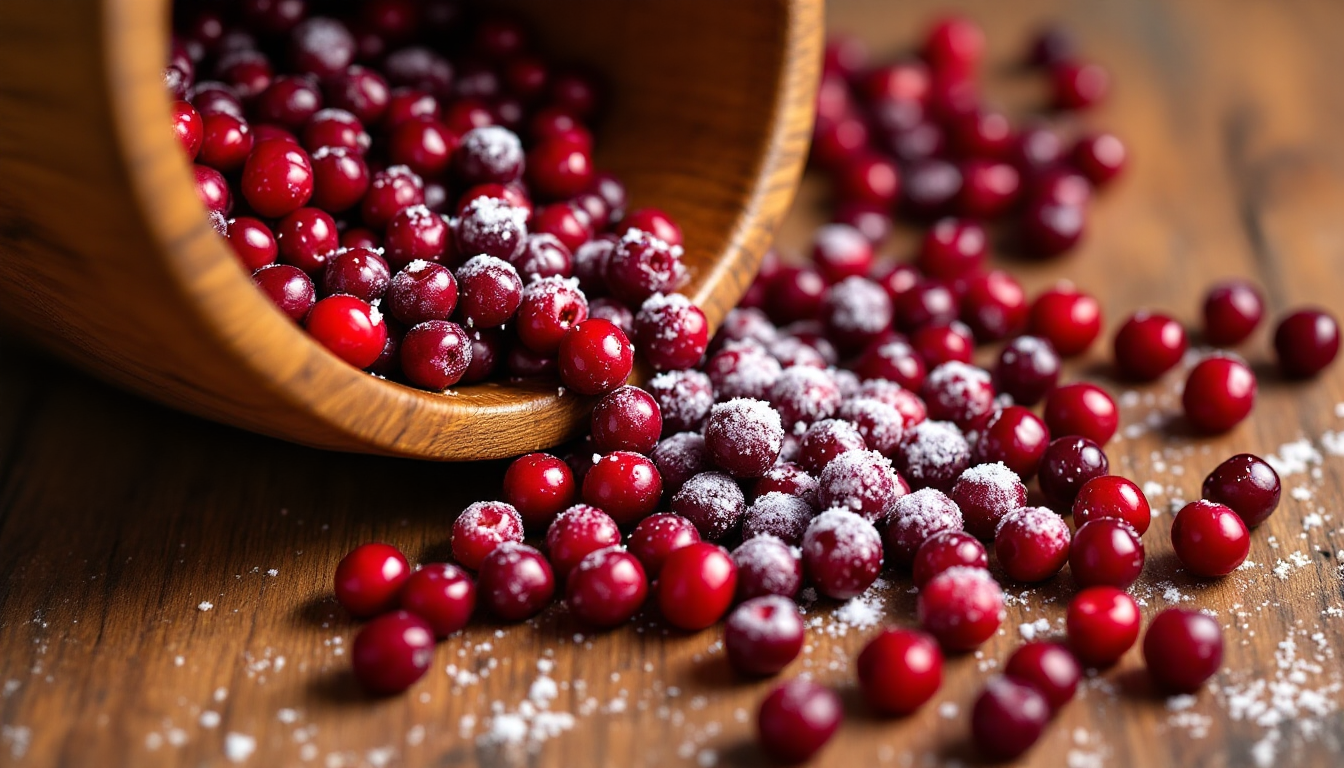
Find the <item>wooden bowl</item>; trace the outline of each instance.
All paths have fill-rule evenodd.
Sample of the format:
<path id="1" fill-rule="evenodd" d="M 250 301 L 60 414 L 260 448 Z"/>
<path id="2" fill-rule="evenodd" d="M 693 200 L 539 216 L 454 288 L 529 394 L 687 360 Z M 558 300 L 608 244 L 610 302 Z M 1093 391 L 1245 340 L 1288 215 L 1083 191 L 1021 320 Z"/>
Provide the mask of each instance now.
<path id="1" fill-rule="evenodd" d="M 195 195 L 188 164 L 169 132 L 169 102 L 161 80 L 171 7 L 168 0 L 79 0 L 59 14 L 44 0 L 5 0 L 0 15 L 7 42 L 0 50 L 0 314 L 28 337 L 96 375 L 175 407 L 225 423 L 321 448 L 443 460 L 496 458 L 550 446 L 575 435 L 586 421 L 591 400 L 559 393 L 555 384 L 483 384 L 432 394 L 372 377 L 337 359 L 271 307 L 210 225 Z M 561 59 L 587 62 L 606 78 L 614 98 L 600 131 L 597 164 L 625 180 L 633 205 L 665 208 L 683 226 L 692 281 L 684 292 L 702 307 L 715 327 L 743 293 L 791 200 L 805 159 L 822 46 L 822 0 L 542 0 L 514 4 L 534 23 L 543 45 Z"/>

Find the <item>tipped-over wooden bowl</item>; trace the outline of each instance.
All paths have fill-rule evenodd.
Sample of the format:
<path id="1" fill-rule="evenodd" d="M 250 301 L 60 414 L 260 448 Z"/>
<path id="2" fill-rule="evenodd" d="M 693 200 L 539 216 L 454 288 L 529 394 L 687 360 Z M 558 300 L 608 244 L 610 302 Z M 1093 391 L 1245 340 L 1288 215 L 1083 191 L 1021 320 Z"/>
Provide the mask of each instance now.
<path id="1" fill-rule="evenodd" d="M 209 223 L 195 196 L 189 166 L 169 131 L 169 102 L 161 78 L 169 26 L 169 0 L 77 0 L 59 12 L 45 0 L 7 0 L 0 4 L 0 174 L 0 315 L 29 337 L 93 373 L 170 405 L 222 422 L 321 448 L 445 460 L 495 458 L 557 444 L 579 431 L 591 401 L 559 392 L 555 384 L 484 384 L 433 394 L 372 377 L 338 360 L 268 304 Z M 792 198 L 805 157 L 822 45 L 822 0 L 540 0 L 516 3 L 557 58 L 587 62 L 610 83 L 611 106 L 599 129 L 597 164 L 625 180 L 633 205 L 664 208 L 682 224 L 693 282 L 683 291 L 702 307 L 715 327 L 743 293 Z"/>

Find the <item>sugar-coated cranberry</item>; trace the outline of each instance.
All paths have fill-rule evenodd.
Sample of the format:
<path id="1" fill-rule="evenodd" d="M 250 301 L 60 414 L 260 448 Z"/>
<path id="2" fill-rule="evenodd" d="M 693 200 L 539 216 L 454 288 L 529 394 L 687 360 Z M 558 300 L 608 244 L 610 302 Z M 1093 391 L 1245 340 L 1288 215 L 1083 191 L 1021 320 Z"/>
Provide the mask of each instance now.
<path id="1" fill-rule="evenodd" d="M 588 319 L 588 302 L 573 279 L 554 277 L 533 281 L 523 289 L 521 303 L 518 310 L 516 330 L 520 341 L 531 351 L 544 355 L 551 355 L 559 349 L 562 340 L 569 331 Z M 615 328 L 608 321 L 594 327 L 593 331 L 604 331 Z M 597 336 L 609 336 L 605 332 Z"/>
<path id="2" fill-rule="evenodd" d="M 904 716 L 914 712 L 934 695 L 941 686 L 943 658 L 935 640 L 927 634 L 914 630 L 892 628 L 885 630 L 868 642 L 857 658 L 857 675 L 865 700 L 871 708 L 884 715 Z"/>
<path id="3" fill-rule="evenodd" d="M 939 366 L 929 372 L 922 390 L 929 418 L 940 421 L 951 421 L 964 430 L 983 423 L 992 412 L 996 393 L 988 372 L 965 363 L 953 361 Z"/>
<path id="4" fill-rule="evenodd" d="M 725 350 L 732 346 L 729 342 L 740 342 L 754 344 L 763 350 L 779 338 L 779 331 L 765 314 L 759 310 L 738 307 L 731 310 L 725 318 L 718 332 L 712 341 L 712 347 L 716 352 Z"/>
<path id="5" fill-rule="evenodd" d="M 649 455 L 656 445 L 662 430 L 662 419 L 657 403 L 650 394 L 639 388 L 627 385 L 615 389 L 602 398 L 595 407 L 591 416 L 591 426 L 593 445 L 598 452 L 606 453 L 617 450 L 626 450 Z"/>
<path id="6" fill-rule="evenodd" d="M 1125 521 L 1114 518 L 1100 518 L 1080 525 L 1076 531 L 1070 548 L 1069 563 L 1076 582 L 1081 587 L 1105 585 L 1126 589 L 1136 581 L 1142 571 L 1145 559 L 1144 548 L 1140 535 Z"/>
<path id="7" fill-rule="evenodd" d="M 1107 184 L 1115 179 L 1124 169 L 1127 158 L 1127 151 L 1123 142 L 1112 133 L 1100 132 L 1082 136 L 1073 147 L 1070 158 L 1073 166 L 1083 173 L 1091 183 L 1099 187 Z"/>
<path id="8" fill-rule="evenodd" d="M 1014 580 L 1027 583 L 1039 582 L 1054 576 L 1069 559 L 1070 535 L 1068 526 L 1059 515 L 1044 507 L 1024 507 L 1010 513 L 1003 518 L 995 535 L 994 544 L 997 557 L 1006 574 Z"/>
<path id="9" fill-rule="evenodd" d="M 1061 357 L 1072 357 L 1080 354 L 1088 349 L 1101 331 L 1101 309 L 1095 298 L 1078 290 L 1070 284 L 1063 283 L 1041 293 L 1033 302 L 1030 312 L 1028 325 L 1031 333 L 1049 341 Z"/>
<path id="10" fill-rule="evenodd" d="M 458 297 L 458 287 L 452 272 L 441 265 L 417 259 L 394 274 L 387 291 L 388 309 L 391 315 L 400 322 L 411 325 L 433 320 L 445 320 L 454 312 Z"/>
<path id="11" fill-rule="evenodd" d="M 825 327 L 827 339 L 843 352 L 857 351 L 874 341 L 890 328 L 892 320 L 892 304 L 885 291 L 876 283 L 864 277 L 847 277 L 829 287 L 823 297 L 820 315 Z"/>
<path id="12" fill-rule="evenodd" d="M 1025 753 L 1041 736 L 1052 712 L 1050 705 L 1044 695 L 1032 684 L 1006 676 L 996 676 L 989 679 L 973 706 L 971 716 L 972 737 L 978 752 L 995 761 L 1009 761 Z"/>
<path id="13" fill-rule="evenodd" d="M 487 555 L 504 542 L 522 542 L 524 533 L 523 520 L 516 509 L 507 503 L 490 501 L 471 503 L 455 520 L 452 527 L 451 546 L 454 559 L 465 568 L 477 571 Z"/>
<path id="14" fill-rule="evenodd" d="M 854 425 L 863 437 L 868 448 L 885 456 L 892 456 L 900 447 L 901 440 L 904 434 L 905 418 L 894 406 L 884 401 L 867 397 L 854 397 L 843 402 L 835 415 L 840 418 Z"/>
<path id="15" fill-rule="evenodd" d="M 618 233 L 624 233 L 631 228 L 648 233 L 671 246 L 680 246 L 684 244 L 682 230 L 668 214 L 656 208 L 644 208 L 631 211 L 621 219 L 619 225 L 615 228 Z"/>
<path id="16" fill-rule="evenodd" d="M 289 265 L 273 264 L 257 270 L 253 275 L 253 281 L 270 300 L 289 318 L 297 322 L 303 321 L 313 307 L 315 300 L 315 288 L 311 279 L 301 270 Z"/>
<path id="17" fill-rule="evenodd" d="M 916 552 L 912 567 L 914 586 L 922 587 L 935 576 L 953 567 L 987 568 L 987 553 L 984 546 L 970 534 L 955 530 L 945 530 L 929 537 L 921 544 Z"/>
<path id="18" fill-rule="evenodd" d="M 1076 62 L 1064 62 L 1051 69 L 1054 102 L 1057 109 L 1074 110 L 1090 108 L 1101 101 L 1109 91 L 1110 81 L 1109 73 L 1099 65 L 1090 63 Z"/>
<path id="19" fill-rule="evenodd" d="M 1178 608 L 1172 608 L 1163 611 L 1153 618 L 1145 634 L 1142 647 L 1145 662 L 1150 678 L 1164 691 L 1174 694 L 1187 694 L 1195 692 L 1219 670 L 1223 657 L 1223 643 L 1222 630 L 1218 620 L 1201 612 Z"/>
<path id="20" fill-rule="evenodd" d="M 732 552 L 731 556 L 738 570 L 738 577 L 736 595 L 738 600 L 746 600 L 765 595 L 776 595 L 791 599 L 798 593 L 803 581 L 803 570 L 801 561 L 796 549 L 772 534 L 744 536 L 744 542 Z"/>
<path id="21" fill-rule="evenodd" d="M 930 277 L 940 279 L 954 279 L 978 271 L 985 261 L 988 244 L 987 237 L 983 227 L 977 222 L 951 218 L 944 218 L 934 223 L 925 235 L 916 262 L 920 270 Z"/>
<path id="22" fill-rule="evenodd" d="M 1091 383 L 1080 382 L 1061 386 L 1049 394 L 1044 411 L 1044 418 L 1052 436 L 1057 437 L 1076 435 L 1085 437 L 1100 445 L 1105 445 L 1114 434 L 1119 424 L 1119 413 L 1115 402 L 1105 390 Z"/>
<path id="23" fill-rule="evenodd" d="M 383 298 L 390 284 L 391 276 L 388 265 L 379 254 L 370 248 L 358 247 L 338 251 L 331 257 L 322 273 L 324 293 L 328 295 L 337 294 L 347 294 L 368 302 Z"/>
<path id="24" fill-rule="evenodd" d="M 227 181 L 220 172 L 212 168 L 196 164 L 193 168 L 195 187 L 198 198 L 208 211 L 217 212 L 226 216 L 232 210 L 233 204 L 232 196 Z"/>
<path id="25" fill-rule="evenodd" d="M 559 276 L 568 277 L 573 274 L 573 259 L 569 249 L 554 236 L 546 233 L 534 233 L 526 236 L 522 249 L 512 258 L 511 263 L 524 278 Z"/>
<path id="26" fill-rule="evenodd" d="M 746 504 L 744 494 L 732 477 L 721 472 L 705 472 L 689 477 L 671 499 L 671 510 L 694 523 L 703 539 L 712 540 L 720 539 L 738 528 L 745 513 Z"/>
<path id="27" fill-rule="evenodd" d="M 402 609 L 422 618 L 430 625 L 436 636 L 442 638 L 451 635 L 466 626 L 475 608 L 476 600 L 475 584 L 467 572 L 455 565 L 443 563 L 436 563 L 427 565 L 411 574 L 406 580 L 399 594 L 399 604 Z"/>
<path id="28" fill-rule="evenodd" d="M 392 166 L 374 174 L 361 204 L 361 214 L 365 223 L 370 227 L 381 231 L 400 210 L 408 206 L 425 203 L 424 184 L 420 177 L 405 166 Z"/>
<path id="29" fill-rule="evenodd" d="M 462 380 L 471 362 L 472 342 L 466 331 L 458 324 L 442 320 L 431 320 L 412 326 L 401 339 L 399 356 L 402 372 L 411 383 L 428 390 L 442 391 Z"/>
<path id="30" fill-rule="evenodd" d="M 765 301 L 765 307 L 772 320 L 781 324 L 818 317 L 827 285 L 826 281 L 817 270 L 789 265 L 783 268 L 767 285 Z"/>
<path id="31" fill-rule="evenodd" d="M 432 211 L 426 205 L 413 205 L 402 209 L 393 216 L 386 229 L 384 240 L 384 253 L 392 267 L 399 269 L 415 261 L 421 260 L 433 262 L 441 261 L 449 245 L 451 234 L 448 224 L 443 216 Z"/>
<path id="32" fill-rule="evenodd" d="M 685 281 L 686 273 L 681 260 L 681 249 L 643 230 L 631 229 L 626 231 L 607 258 L 605 273 L 605 283 L 612 295 L 630 305 L 638 305 L 656 293 L 671 294 Z"/>
<path id="33" fill-rule="evenodd" d="M 836 419 L 826 419 L 815 423 L 803 434 L 798 460 L 807 471 L 818 476 L 835 458 L 847 451 L 863 450 L 867 447 L 865 439 L 856 426 L 849 422 Z"/>
<path id="34" fill-rule="evenodd" d="M 778 491 L 761 493 L 748 508 L 742 522 L 742 534 L 744 540 L 765 536 L 777 538 L 789 546 L 799 545 L 808 524 L 815 514 L 814 504 L 805 498 Z"/>
<path id="35" fill-rule="evenodd" d="M 846 224 L 828 224 L 817 229 L 814 235 L 812 249 L 812 259 L 819 273 L 829 283 L 836 283 L 850 277 L 864 277 L 871 271 L 874 255 L 872 244 L 856 229 Z"/>
<path id="36" fill-rule="evenodd" d="M 367 691 L 377 694 L 392 694 L 405 690 L 424 675 L 432 663 L 435 637 L 431 626 L 424 618 L 400 609 L 380 616 L 361 628 L 353 642 L 351 650 L 351 662 L 355 677 Z"/>
<path id="37" fill-rule="evenodd" d="M 757 738 L 762 750 L 775 761 L 792 764 L 804 762 L 821 750 L 838 729 L 843 718 L 843 708 L 840 698 L 834 691 L 801 676 L 776 687 L 763 701 L 757 717 Z"/>
<path id="38" fill-rule="evenodd" d="M 714 469 L 710 460 L 703 435 L 698 432 L 687 431 L 672 435 L 660 442 L 651 455 L 661 475 L 665 491 L 669 494 L 674 494 L 691 476 Z"/>
<path id="39" fill-rule="evenodd" d="M 960 310 L 960 301 L 950 286 L 940 281 L 925 280 L 918 283 L 899 297 L 894 303 L 894 321 L 897 328 L 904 331 L 912 331 L 931 324 L 949 323 L 959 318 Z"/>
<path id="40" fill-rule="evenodd" d="M 472 200 L 458 219 L 455 231 L 455 239 L 458 252 L 465 254 L 488 254 L 512 263 L 523 252 L 527 239 L 526 219 L 528 210 L 493 197 L 480 197 Z"/>
<path id="41" fill-rule="evenodd" d="M 705 542 L 696 542 L 671 551 L 664 560 L 659 574 L 658 593 L 659 607 L 665 619 L 675 627 L 691 631 L 703 629 L 714 624 L 726 613 L 732 602 L 736 587 L 737 569 L 727 552 L 719 546 Z"/>
<path id="42" fill-rule="evenodd" d="M 516 135 L 507 129 L 496 126 L 474 128 L 463 135 L 457 151 L 453 153 L 454 168 L 459 178 L 468 185 L 491 183 L 507 184 L 516 181 L 522 177 L 525 165 L 525 157 L 521 143 Z"/>
<path id="43" fill-rule="evenodd" d="M 969 364 L 974 353 L 975 339 L 974 334 L 968 326 L 959 321 L 946 324 L 935 324 L 927 325 L 916 330 L 910 336 L 910 342 L 927 367 L 932 369 L 949 362 Z"/>
<path id="44" fill-rule="evenodd" d="M 855 365 L 855 372 L 866 380 L 877 379 L 891 381 L 908 390 L 919 390 L 924 384 L 927 374 L 927 367 L 912 345 L 902 339 L 882 340 L 872 345 L 861 354 Z"/>
<path id="45" fill-rule="evenodd" d="M 985 569 L 972 567 L 952 567 L 931 579 L 920 590 L 917 602 L 917 615 L 922 628 L 937 639 L 943 649 L 954 652 L 965 652 L 975 649 L 991 637 L 999 627 L 1005 615 L 1003 591 Z"/>
<path id="46" fill-rule="evenodd" d="M 590 553 L 619 544 L 622 537 L 616 523 L 610 516 L 598 508 L 585 504 L 577 504 L 562 511 L 550 524 L 546 533 L 546 548 L 549 560 L 554 570 L 562 579 L 566 579 L 573 568 Z"/>
<path id="47" fill-rule="evenodd" d="M 1080 527 L 1094 520 L 1112 518 L 1127 522 L 1140 536 L 1149 528 L 1152 516 L 1150 505 L 1142 490 L 1133 482 L 1125 478 L 1112 475 L 1103 475 L 1090 480 L 1081 487 L 1072 506 L 1075 525 Z"/>
<path id="48" fill-rule="evenodd" d="M 1133 314 L 1117 332 L 1114 341 L 1114 351 L 1116 366 L 1122 375 L 1137 381 L 1150 381 L 1156 379 L 1179 363 L 1187 348 L 1187 340 L 1184 328 L 1176 321 L 1165 315 L 1142 311 Z"/>
<path id="49" fill-rule="evenodd" d="M 704 434 L 708 453 L 714 463 L 735 477 L 760 477 L 774 464 L 782 448 L 784 432 L 778 412 L 762 401 L 743 398 L 738 398 L 714 406 L 707 421 Z"/>
<path id="50" fill-rule="evenodd" d="M 778 674 L 800 653 L 805 637 L 804 623 L 797 607 L 789 598 L 772 595 L 750 598 L 734 609 L 725 622 L 724 633 L 724 646 L 729 663 L 737 671 L 745 675 L 762 677 Z"/>
<path id="51" fill-rule="evenodd" d="M 848 600 L 864 592 L 879 575 L 883 561 L 882 539 L 871 522 L 848 510 L 833 509 L 820 514 L 809 523 L 802 540 L 803 564 L 810 577 L 822 594 L 837 600 Z"/>
<path id="52" fill-rule="evenodd" d="M 478 571 L 478 599 L 494 616 L 505 621 L 520 621 L 536 615 L 550 603 L 555 591 L 555 580 L 551 568 L 543 554 L 531 547 L 515 542 L 504 542 L 486 556 Z"/>
<path id="53" fill-rule="evenodd" d="M 1012 405 L 1003 408 L 993 415 L 979 432 L 975 446 L 975 462 L 982 464 L 1001 463 L 1021 477 L 1028 479 L 1036 475 L 1048 446 L 1052 434 L 1043 421 L 1024 406 Z"/>
<path id="54" fill-rule="evenodd" d="M 948 422 L 926 420 L 920 422 L 909 430 L 896 457 L 896 464 L 901 476 L 917 488 L 930 487 L 949 490 L 957 478 L 971 463 L 970 447 L 962 433 L 955 425 Z"/>
<path id="55" fill-rule="evenodd" d="M 664 562 L 671 552 L 700 541 L 700 535 L 691 521 L 674 514 L 663 513 L 650 516 L 641 521 L 633 530 L 627 543 L 628 550 L 638 558 L 649 578 L 653 580 L 658 578 Z"/>
<path id="56" fill-rule="evenodd" d="M 246 268 L 256 270 L 274 263 L 278 254 L 278 247 L 271 229 L 264 223 L 252 217 L 237 217 L 229 222 L 228 241 L 234 252 Z"/>
<path id="57" fill-rule="evenodd" d="M 902 496 L 890 504 L 886 511 L 883 532 L 884 555 L 889 562 L 903 569 L 910 569 L 918 551 L 927 540 L 941 532 L 962 530 L 963 524 L 962 514 L 956 503 L 940 491 L 929 487 Z"/>
<path id="58" fill-rule="evenodd" d="M 859 514 L 869 520 L 878 520 L 891 503 L 905 492 L 889 459 L 876 451 L 868 450 L 845 451 L 837 456 L 823 468 L 818 478 L 818 503 L 822 509 L 843 508 Z"/>
<path id="59" fill-rule="evenodd" d="M 1282 319 L 1275 330 L 1274 345 L 1279 367 L 1285 376 L 1292 378 L 1307 378 L 1313 376 L 1331 364 L 1339 351 L 1340 335 L 1337 321 L 1329 312 L 1319 309 L 1309 308 L 1295 311 Z"/>
<path id="60" fill-rule="evenodd" d="M 1061 511 L 1070 509 L 1082 486 L 1092 479 L 1109 473 L 1109 463 L 1106 455 L 1099 445 L 1085 437 L 1071 436 L 1054 439 L 1050 444 L 1042 457 L 1039 472 L 1039 482 L 1042 493 L 1050 504 Z"/>
<path id="61" fill-rule="evenodd" d="M 1019 475 L 1003 463 L 981 463 L 962 472 L 949 492 L 949 496 L 958 506 L 962 514 L 966 531 L 981 541 L 992 541 L 1000 523 L 1007 514 L 1026 505 L 1027 490 Z"/>
<path id="62" fill-rule="evenodd" d="M 625 451 L 616 451 L 604 456 L 594 464 L 583 480 L 582 497 L 584 501 L 605 511 L 621 526 L 631 526 L 651 513 L 656 506 L 663 490 L 660 475 L 653 461 L 639 454 Z"/>
<path id="63" fill-rule="evenodd" d="M 1229 346 L 1241 343 L 1255 330 L 1264 315 L 1264 303 L 1260 292 L 1249 280 L 1233 279 L 1216 283 L 1207 290 L 1203 304 L 1204 338 L 1208 343 L 1219 346 Z"/>
<path id="64" fill-rule="evenodd" d="M 1282 486 L 1278 473 L 1266 461 L 1252 454 L 1236 454 L 1218 465 L 1205 479 L 1202 486 L 1202 498 L 1226 506 L 1239 516 L 1248 528 L 1256 526 L 1265 520 L 1276 510 L 1280 500 Z"/>
<path id="65" fill-rule="evenodd" d="M 404 555 L 393 546 L 380 543 L 368 543 L 357 547 L 345 556 L 337 566 L 334 579 L 334 590 L 336 598 L 349 613 L 358 618 L 370 617 L 387 611 L 396 606 L 399 592 L 412 572 Z"/>
<path id="66" fill-rule="evenodd" d="M 1080 662 L 1090 667 L 1107 668 L 1115 664 L 1130 648 L 1138 637 L 1141 618 L 1137 604 L 1131 596 L 1113 586 L 1093 586 L 1080 591 L 1071 601 L 1067 609 L 1066 624 L 1069 648 Z"/>
<path id="67" fill-rule="evenodd" d="M 1206 433 L 1225 432 L 1244 420 L 1253 408 L 1257 387 L 1255 375 L 1245 363 L 1231 357 L 1213 356 L 1201 361 L 1190 371 L 1182 393 L 1182 401 L 1186 417 L 1195 428 Z"/>
<path id="68" fill-rule="evenodd" d="M 483 328 L 499 326 L 511 319 L 522 303 L 523 283 L 514 267 L 507 262 L 492 256 L 479 255 L 470 259 L 457 270 L 456 275 L 459 291 L 458 311 L 467 328 Z"/>
<path id="69" fill-rule="evenodd" d="M 261 141 L 254 146 L 244 165 L 240 185 L 241 192 L 251 207 L 262 216 L 276 218 L 283 216 L 305 205 L 313 194 L 313 170 L 308 154 L 299 146 L 282 141 Z"/>
<path id="70" fill-rule="evenodd" d="M 290 59 L 297 70 L 324 79 L 336 76 L 352 64 L 356 53 L 356 45 L 354 37 L 344 23 L 336 19 L 319 16 L 313 16 L 301 21 L 290 30 Z"/>
<path id="71" fill-rule="evenodd" d="M 1005 676 L 1032 686 L 1044 696 L 1052 711 L 1056 711 L 1073 698 L 1082 676 L 1082 670 L 1072 653 L 1065 647 L 1056 643 L 1036 641 L 1022 644 L 1006 661 L 1004 669 Z"/>
<path id="72" fill-rule="evenodd" d="M 662 372 L 651 379 L 648 385 L 648 391 L 654 397 L 662 417 L 665 431 L 673 433 L 690 430 L 698 430 L 714 404 L 712 386 L 708 377 L 700 371 L 688 370 Z"/>
<path id="73" fill-rule="evenodd" d="M 1015 404 L 1032 407 L 1046 397 L 1055 387 L 1060 371 L 1060 359 L 1053 346 L 1047 339 L 1036 336 L 1020 336 L 1008 342 L 1001 351 L 992 372 L 993 382 L 997 390 L 1012 397 Z"/>
<path id="74" fill-rule="evenodd" d="M 641 563 L 634 555 L 621 548 L 612 546 L 589 553 L 571 570 L 566 581 L 566 600 L 572 613 L 583 623 L 600 628 L 614 627 L 627 621 L 642 607 L 648 592 L 648 583 Z"/>
<path id="75" fill-rule="evenodd" d="M 996 341 L 1017 334 L 1025 327 L 1028 316 L 1028 306 L 1025 292 L 1020 283 L 1004 270 L 994 270 L 985 274 L 972 277 L 967 284 L 961 300 L 961 319 L 969 327 L 975 338 L 981 341 Z"/>
<path id="76" fill-rule="evenodd" d="M 377 308 L 352 296 L 337 295 L 325 298 L 313 305 L 304 321 L 305 327 L 310 335 L 334 354 L 357 368 L 366 368 L 378 359 L 383 350 L 387 337 L 387 326 Z"/>
<path id="77" fill-rule="evenodd" d="M 1250 536 L 1246 525 L 1233 510 L 1222 504 L 1206 500 L 1199 500 L 1188 504 L 1179 511 L 1172 522 L 1171 537 L 1173 548 L 1186 569 L 1197 576 L 1216 577 L 1230 573 L 1244 562 L 1249 552 Z"/>
<path id="78" fill-rule="evenodd" d="M 696 366 L 702 360 L 709 343 L 709 327 L 704 313 L 681 294 L 664 295 L 658 294 L 645 300 L 634 320 L 635 339 L 643 359 L 659 371 L 684 369 Z"/>
<path id="79" fill-rule="evenodd" d="M 629 378 L 633 365 L 633 346 L 622 331 L 609 321 L 598 318 L 589 318 L 578 323 L 564 334 L 558 348 L 559 373 L 562 383 L 568 388 L 585 395 L 595 395 L 614 390 Z M 661 421 L 656 426 L 661 429 Z"/>

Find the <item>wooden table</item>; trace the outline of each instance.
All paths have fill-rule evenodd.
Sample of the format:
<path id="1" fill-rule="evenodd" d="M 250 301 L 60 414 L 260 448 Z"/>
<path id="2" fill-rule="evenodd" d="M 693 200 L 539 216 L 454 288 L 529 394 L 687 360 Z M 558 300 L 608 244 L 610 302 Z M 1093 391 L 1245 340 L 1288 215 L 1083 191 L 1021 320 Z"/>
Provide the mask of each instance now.
<path id="1" fill-rule="evenodd" d="M 431 673 L 406 695 L 373 701 L 356 691 L 345 655 L 355 628 L 329 596 L 333 568 L 352 545 L 374 539 L 393 542 L 421 562 L 444 558 L 450 520 L 468 501 L 497 494 L 500 464 L 443 466 L 319 453 L 199 421 L 135 400 L 6 343 L 0 391 L 0 764 L 29 765 L 521 765 L 759 764 L 750 721 L 769 682 L 741 682 L 725 666 L 717 629 L 689 635 L 667 632 L 650 618 L 611 634 L 584 635 L 558 610 L 522 627 L 478 626 L 442 644 Z M 1260 281 L 1275 312 L 1306 301 L 1344 309 L 1344 145 L 1341 141 L 1344 6 L 1329 2 L 1260 3 L 1243 0 L 996 3 L 963 4 L 990 32 L 991 90 L 1011 105 L 1030 104 L 1040 89 L 1008 66 L 1038 21 L 1061 17 L 1116 75 L 1115 97 L 1091 120 L 1124 136 L 1134 153 L 1132 172 L 1094 207 L 1087 244 L 1060 263 L 1012 265 L 1032 289 L 1070 276 L 1103 297 L 1109 327 L 1142 304 L 1194 321 L 1201 290 L 1217 276 L 1246 275 Z M 1344 365 L 1311 384 L 1288 384 L 1274 376 L 1264 329 L 1242 351 L 1261 373 L 1261 399 L 1251 420 L 1220 439 L 1196 440 L 1162 417 L 1176 408 L 1175 379 L 1137 389 L 1119 385 L 1127 432 L 1108 447 L 1114 469 L 1146 484 L 1161 515 L 1145 537 L 1150 564 L 1136 591 L 1148 616 L 1175 601 L 1212 610 L 1227 627 L 1226 669 L 1196 698 L 1165 701 L 1148 690 L 1137 651 L 1087 685 L 1024 762 L 1031 765 L 1338 765 L 1344 732 L 1341 698 L 1341 490 Z M 874 630 L 863 610 L 812 605 L 808 652 L 792 667 L 838 685 L 852 704 L 848 721 L 819 762 L 829 765 L 926 765 L 975 761 L 965 742 L 967 708 L 981 683 L 1027 634 L 1055 635 L 1073 584 L 1065 574 L 1038 589 L 1016 589 L 1004 630 L 978 653 L 949 662 L 944 690 L 916 716 L 892 722 L 872 718 L 854 699 L 852 658 Z M 1250 567 L 1220 581 L 1200 582 L 1181 573 L 1168 544 L 1171 504 L 1196 497 L 1201 477 L 1225 456 L 1243 449 L 1295 461 L 1280 512 L 1255 534 Z M 937 3 L 837 2 L 833 27 L 854 30 L 886 54 L 912 43 Z M 894 577 L 871 598 L 886 623 L 913 622 L 908 580 Z M 821 215 L 821 189 L 811 180 L 781 240 L 797 249 Z M 1104 348 L 1076 371 L 1105 380 Z M 908 234 L 891 251 L 908 254 Z"/>

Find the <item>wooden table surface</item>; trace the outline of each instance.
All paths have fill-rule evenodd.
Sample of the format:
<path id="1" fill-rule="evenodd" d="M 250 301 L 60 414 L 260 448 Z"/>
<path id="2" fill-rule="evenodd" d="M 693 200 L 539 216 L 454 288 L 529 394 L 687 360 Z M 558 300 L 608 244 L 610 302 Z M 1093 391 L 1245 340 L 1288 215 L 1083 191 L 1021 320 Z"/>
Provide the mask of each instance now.
<path id="1" fill-rule="evenodd" d="M 717 628 L 690 635 L 667 631 L 649 617 L 611 634 L 583 635 L 560 610 L 522 626 L 480 625 L 441 644 L 432 672 L 404 696 L 372 701 L 359 693 L 348 672 L 347 650 L 355 629 L 329 595 L 333 568 L 348 548 L 368 540 L 392 541 L 421 563 L 445 557 L 450 520 L 469 500 L 496 495 L 501 465 L 432 465 L 316 452 L 195 420 L 134 399 L 5 342 L 0 379 L 0 765 L 585 765 L 760 764 L 750 724 L 768 682 L 741 682 L 726 669 Z M 1015 109 L 1040 100 L 1039 84 L 1008 66 L 1037 22 L 1062 18 L 1116 77 L 1115 97 L 1090 120 L 1126 138 L 1135 157 L 1129 175 L 1094 206 L 1087 243 L 1060 263 L 1012 265 L 1032 289 L 1066 276 L 1101 295 L 1109 328 L 1138 305 L 1160 307 L 1193 322 L 1202 289 L 1217 276 L 1248 275 L 1263 285 L 1273 312 L 1308 301 L 1344 310 L 1344 88 L 1340 88 L 1344 5 L 1328 2 L 1033 0 L 1008 4 L 988 1 L 964 5 L 990 33 L 990 92 Z M 1276 378 L 1263 328 L 1242 351 L 1260 373 L 1261 398 L 1251 419 L 1223 438 L 1193 439 L 1172 419 L 1178 375 L 1150 387 L 1115 386 L 1124 407 L 1124 435 L 1108 446 L 1113 469 L 1143 483 L 1160 515 L 1145 537 L 1150 565 L 1135 590 L 1148 616 L 1173 603 L 1213 610 L 1226 627 L 1226 667 L 1199 696 L 1165 701 L 1148 690 L 1137 651 L 1085 686 L 1023 762 L 1034 766 L 1168 765 L 1201 766 L 1338 765 L 1342 761 L 1344 608 L 1341 586 L 1344 403 L 1344 365 L 1305 385 Z M 841 688 L 854 707 L 818 764 L 913 766 L 975 763 L 966 742 L 968 706 L 982 682 L 1026 635 L 1056 636 L 1073 581 L 1066 574 L 1034 589 L 1013 588 L 1009 619 L 980 653 L 949 661 L 943 691 L 918 714 L 900 721 L 875 720 L 855 702 L 852 659 L 881 622 L 913 623 L 909 580 L 895 576 L 858 606 L 810 605 L 808 650 L 787 674 L 806 671 Z M 1180 572 L 1166 535 L 1173 504 L 1196 497 L 1201 477 L 1224 457 L 1240 450 L 1277 455 L 1285 469 L 1283 506 L 1254 536 L 1249 566 L 1220 581 L 1198 581 Z M 835 3 L 832 27 L 858 32 L 881 54 L 913 42 L 937 3 L 868 1 Z M 816 179 L 806 185 L 780 243 L 797 249 L 824 213 Z M 1106 381 L 1104 349 L 1074 371 Z M 908 234 L 890 252 L 908 254 Z"/>

